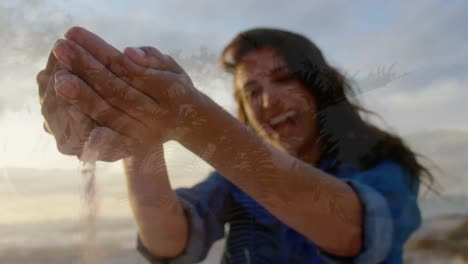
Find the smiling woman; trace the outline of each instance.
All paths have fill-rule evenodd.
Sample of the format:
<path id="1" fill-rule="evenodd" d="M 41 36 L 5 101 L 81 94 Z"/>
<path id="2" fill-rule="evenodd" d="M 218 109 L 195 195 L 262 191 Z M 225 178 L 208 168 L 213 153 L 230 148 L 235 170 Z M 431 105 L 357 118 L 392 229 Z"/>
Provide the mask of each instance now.
<path id="1" fill-rule="evenodd" d="M 263 135 L 266 140 L 290 154 L 313 163 L 317 162 L 319 155 L 319 148 L 317 120 L 317 108 L 315 100 L 305 87 L 289 70 L 279 51 L 271 47 L 263 47 L 244 56 L 235 69 L 235 89 L 242 102 L 241 106 L 245 112 L 248 123 L 258 134 Z"/>
<path id="2" fill-rule="evenodd" d="M 222 55 L 223 64 L 235 77 L 234 92 L 239 108 L 237 120 L 194 86 L 188 74 L 169 56 L 152 47 L 128 48 L 122 53 L 94 34 L 82 28 L 72 28 L 55 47 L 46 69 L 39 79 L 43 113 L 49 132 L 54 136 L 61 151 L 84 158 L 82 150 L 84 140 L 91 132 L 92 138 L 85 144 L 98 152 L 97 160 L 124 160 L 130 202 L 139 229 L 138 248 L 152 263 L 193 263 L 204 259 L 213 242 L 227 236 L 222 263 L 402 263 L 403 244 L 421 222 L 417 198 L 421 176 L 431 176 L 417 161 L 415 155 L 398 136 L 383 131 L 361 119 L 358 106 L 351 103 L 346 96 L 349 87 L 341 74 L 327 63 L 320 50 L 306 37 L 287 31 L 263 28 L 242 32 L 228 44 Z M 176 141 L 214 167 L 207 179 L 191 188 L 172 189 L 168 176 L 162 144 L 170 140 Z M 72 108 L 82 122 L 67 118 Z M 229 224 L 229 233 L 225 234 L 224 224 Z"/>

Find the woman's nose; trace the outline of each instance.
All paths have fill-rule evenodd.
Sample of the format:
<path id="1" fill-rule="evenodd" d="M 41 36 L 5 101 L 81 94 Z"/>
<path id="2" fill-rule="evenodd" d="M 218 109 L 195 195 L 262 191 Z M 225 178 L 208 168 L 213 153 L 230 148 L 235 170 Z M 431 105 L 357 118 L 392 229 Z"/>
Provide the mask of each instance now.
<path id="1" fill-rule="evenodd" d="M 262 105 L 264 109 L 270 108 L 271 107 L 278 102 L 278 94 L 274 91 L 270 89 L 271 90 L 267 90 L 263 93 L 262 94 Z"/>
<path id="2" fill-rule="evenodd" d="M 268 108 L 269 106 L 269 96 L 267 92 L 264 92 L 262 95 L 262 105 L 264 109 Z"/>

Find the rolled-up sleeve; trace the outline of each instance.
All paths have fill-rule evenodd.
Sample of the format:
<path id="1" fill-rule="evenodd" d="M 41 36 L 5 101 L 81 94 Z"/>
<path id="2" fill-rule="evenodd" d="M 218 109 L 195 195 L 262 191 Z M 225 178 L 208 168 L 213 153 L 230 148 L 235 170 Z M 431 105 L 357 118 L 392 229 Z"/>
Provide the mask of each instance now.
<path id="1" fill-rule="evenodd" d="M 390 161 L 386 161 L 375 168 L 368 171 L 362 172 L 347 178 L 341 179 L 353 188 L 362 202 L 364 211 L 363 220 L 363 243 L 361 252 L 356 256 L 351 258 L 343 257 L 338 257 L 319 249 L 319 256 L 327 263 L 402 263 L 401 255 L 404 244 L 412 232 L 418 228 L 421 222 L 421 218 L 419 208 L 417 205 L 417 198 L 419 186 L 419 181 L 416 181 L 413 186 L 413 190 L 410 190 L 410 178 L 400 165 Z"/>
<path id="2" fill-rule="evenodd" d="M 137 249 L 151 264 L 180 264 L 195 263 L 203 260 L 214 242 L 224 237 L 224 211 L 229 204 L 230 188 L 230 184 L 220 175 L 216 172 L 212 172 L 207 179 L 191 188 L 181 188 L 176 190 L 177 195 L 187 217 L 189 228 L 189 237 L 185 249 L 179 256 L 172 258 L 159 258 L 151 254 L 141 241 L 139 236 L 137 236 Z"/>

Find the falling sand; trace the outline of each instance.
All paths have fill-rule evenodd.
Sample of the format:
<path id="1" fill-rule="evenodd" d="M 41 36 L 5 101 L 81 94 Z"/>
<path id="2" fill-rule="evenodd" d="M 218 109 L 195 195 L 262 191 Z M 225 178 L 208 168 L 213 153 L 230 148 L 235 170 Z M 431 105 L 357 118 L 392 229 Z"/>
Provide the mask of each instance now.
<path id="1" fill-rule="evenodd" d="M 99 258 L 97 250 L 97 219 L 99 206 L 97 196 L 97 192 L 95 174 L 95 162 L 83 162 L 81 165 L 81 174 L 83 178 L 83 194 L 82 192 L 84 202 L 83 207 L 84 214 L 83 233 L 83 245 L 82 264 L 95 264 L 99 263 Z"/>
<path id="2" fill-rule="evenodd" d="M 82 162 L 80 168 L 83 184 L 82 190 L 83 208 L 83 249 L 81 261 L 82 264 L 95 264 L 102 263 L 102 257 L 98 249 L 97 238 L 97 225 L 99 209 L 99 203 L 96 180 L 95 173 L 95 165 L 97 153 L 85 147 L 82 158 L 81 157 Z"/>

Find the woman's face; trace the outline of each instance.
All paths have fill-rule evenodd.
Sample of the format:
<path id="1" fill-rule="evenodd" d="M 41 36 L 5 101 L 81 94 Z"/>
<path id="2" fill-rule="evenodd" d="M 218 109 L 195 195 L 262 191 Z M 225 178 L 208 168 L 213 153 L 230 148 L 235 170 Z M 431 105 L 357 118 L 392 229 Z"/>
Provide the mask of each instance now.
<path id="1" fill-rule="evenodd" d="M 315 100 L 311 94 L 307 91 L 306 87 L 289 72 L 285 61 L 279 52 L 275 48 L 265 47 L 247 53 L 238 63 L 235 72 L 235 87 L 241 98 L 248 122 L 258 134 L 273 145 L 296 157 L 305 151 L 310 151 L 318 145 L 318 127 L 316 119 L 317 108 Z"/>

